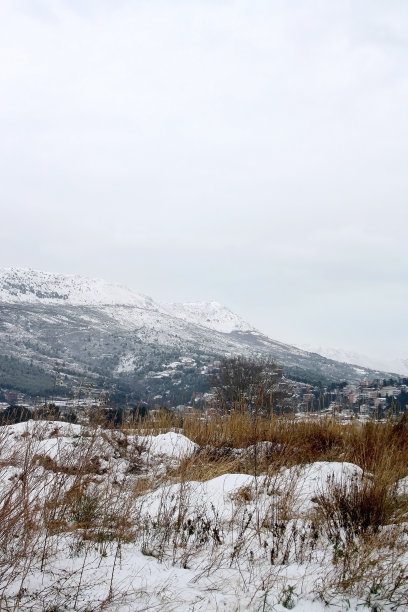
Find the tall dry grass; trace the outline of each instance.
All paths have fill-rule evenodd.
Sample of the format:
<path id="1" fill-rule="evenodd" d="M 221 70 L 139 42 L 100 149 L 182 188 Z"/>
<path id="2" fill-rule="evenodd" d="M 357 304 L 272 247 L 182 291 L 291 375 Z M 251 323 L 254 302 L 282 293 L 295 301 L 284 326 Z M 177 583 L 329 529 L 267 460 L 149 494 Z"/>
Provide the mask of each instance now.
<path id="1" fill-rule="evenodd" d="M 322 589 L 360 594 L 375 589 L 398 602 L 405 602 L 404 577 L 408 564 L 400 562 L 408 553 L 404 523 L 408 515 L 408 498 L 397 491 L 397 480 L 408 474 L 408 420 L 404 417 L 398 421 L 341 424 L 333 419 L 303 421 L 290 417 L 266 417 L 243 412 L 206 418 L 198 411 L 183 417 L 167 412 L 153 414 L 143 421 L 130 423 L 122 431 L 103 430 L 97 426 L 85 428 L 62 462 L 39 452 L 40 443 L 49 433 L 38 431 L 36 436 L 28 437 L 23 452 L 7 452 L 6 428 L 0 428 L 0 459 L 2 467 L 16 467 L 16 477 L 3 487 L 0 502 L 0 609 L 23 609 L 27 602 L 24 595 L 28 577 L 34 566 L 44 573 L 53 571 L 53 559 L 69 538 L 73 555 L 82 555 L 83 567 L 68 581 L 49 594 L 60 602 L 74 599 L 74 608 L 80 609 L 81 593 L 86 587 L 86 565 L 96 546 L 102 559 L 113 554 L 112 574 L 101 609 L 115 599 L 114 578 L 123 546 L 128 543 L 136 544 L 146 554 L 187 567 L 206 549 L 211 550 L 205 570 L 209 572 L 227 563 L 245 572 L 267 556 L 271 569 L 271 586 L 278 572 L 277 566 L 294 561 L 300 563 L 312 558 L 317 542 L 330 547 L 333 569 Z M 315 461 L 348 461 L 358 465 L 365 471 L 362 478 L 351 483 L 335 484 L 315 499 L 316 508 L 308 523 L 302 524 L 290 514 L 295 481 L 288 483 L 285 491 L 265 497 L 257 487 L 241 489 L 234 502 L 241 513 L 240 523 L 228 525 L 232 530 L 232 550 L 223 545 L 228 539 L 217 516 L 200 514 L 201 508 L 196 509 L 196 521 L 192 523 L 188 481 L 206 481 L 222 474 L 240 472 L 255 475 L 266 474 L 272 493 L 280 469 Z M 154 462 L 149 462 L 149 473 L 143 472 L 141 456 L 148 451 L 148 446 L 134 444 L 134 435 L 159 434 L 176 430 L 198 444 L 196 453 L 155 472 Z M 142 521 L 138 508 L 145 493 L 163 486 L 160 520 Z M 179 496 L 176 501 L 165 495 L 173 483 L 179 483 Z M 128 473 L 122 475 L 112 457 L 128 461 Z M 113 449 L 111 458 L 102 448 L 105 442 Z M 254 507 L 253 514 L 245 513 L 246 503 Z M 387 566 L 392 576 L 391 583 L 387 577 Z"/>
<path id="2" fill-rule="evenodd" d="M 239 472 L 248 471 L 252 473 L 256 462 L 257 471 L 320 461 L 349 461 L 380 478 L 394 481 L 408 474 L 408 418 L 404 416 L 397 421 L 379 422 L 372 421 L 363 423 L 356 420 L 344 424 L 332 418 L 323 418 L 312 420 L 298 420 L 291 416 L 255 416 L 245 412 L 238 412 L 225 415 L 206 417 L 199 411 L 193 411 L 182 418 L 166 411 L 132 425 L 134 431 L 156 435 L 171 430 L 180 432 L 199 445 L 200 450 L 193 459 L 196 463 L 198 477 L 201 471 L 203 476 L 234 470 Z M 249 451 L 240 455 L 234 452 L 237 448 Z"/>

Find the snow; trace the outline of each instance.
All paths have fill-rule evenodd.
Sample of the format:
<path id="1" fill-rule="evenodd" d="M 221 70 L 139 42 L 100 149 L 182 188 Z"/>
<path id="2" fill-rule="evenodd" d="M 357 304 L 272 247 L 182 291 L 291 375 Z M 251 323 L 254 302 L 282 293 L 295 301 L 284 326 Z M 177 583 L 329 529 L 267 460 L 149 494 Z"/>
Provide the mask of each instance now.
<path id="1" fill-rule="evenodd" d="M 95 539 L 92 529 L 66 527 L 62 532 L 50 530 L 45 540 L 39 531 L 33 543 L 32 567 L 25 582 L 19 609 L 64 609 L 68 611 L 102 608 L 108 612 L 126 612 L 157 609 L 166 612 L 181 612 L 229 610 L 283 612 L 288 608 L 300 612 L 318 612 L 340 610 L 370 610 L 370 605 L 350 594 L 334 596 L 327 607 L 318 597 L 318 591 L 332 569 L 333 548 L 324 540 L 314 552 L 303 556 L 300 547 L 316 505 L 315 497 L 329 491 L 333 483 L 349 484 L 364 477 L 361 467 L 347 462 L 318 462 L 281 469 L 275 473 L 258 475 L 237 473 L 224 474 L 204 481 L 174 481 L 174 477 L 166 476 L 165 466 L 177 466 L 179 461 L 195 452 L 197 445 L 180 433 L 172 431 L 157 435 L 126 435 L 119 431 L 96 429 L 56 421 L 30 422 L 0 428 L 0 502 L 28 498 L 30 512 L 35 513 L 41 500 L 48 501 L 59 490 L 66 506 L 78 476 L 64 471 L 65 467 L 73 468 L 87 456 L 98 459 L 98 469 L 87 477 L 89 495 L 99 494 L 102 507 L 110 500 L 103 526 L 122 518 L 134 521 L 134 529 L 119 543 L 110 537 Z M 7 598 L 11 603 L 21 589 L 21 572 L 7 586 Z M 143 494 L 136 494 L 136 485 L 152 477 L 158 475 L 157 483 Z M 47 548 L 49 557 L 41 571 L 41 552 Z M 286 559 L 284 552 L 294 538 L 299 538 Z M 407 491 L 406 478 L 398 482 L 401 494 Z M 26 468 L 29 456 L 33 461 L 31 470 Z M 41 526 L 44 518 L 40 511 L 37 515 Z M 51 467 L 41 457 L 54 460 Z M 383 601 L 381 610 L 392 610 Z M 15 533 L 13 545 L 17 546 L 19 535 Z M 277 556 L 271 564 L 272 547 Z M 161 472 L 155 471 L 158 465 L 164 466 Z M 139 470 L 129 471 L 133 463 Z M 282 524 L 285 531 L 275 531 Z M 62 465 L 62 473 L 54 468 Z"/>
<path id="2" fill-rule="evenodd" d="M 128 353 L 128 354 L 122 356 L 120 359 L 118 366 L 117 366 L 115 371 L 118 373 L 132 372 L 135 368 L 136 367 L 135 362 L 135 356 L 132 354 Z"/>
<path id="3" fill-rule="evenodd" d="M 365 368 L 369 368 L 376 371 L 392 373 L 396 373 L 404 376 L 408 375 L 408 359 L 400 358 L 392 356 L 388 357 L 382 356 L 378 356 L 374 354 L 369 356 L 355 351 L 339 348 L 308 344 L 302 344 L 298 348 L 321 355 L 329 359 L 348 364 L 357 364 Z M 355 372 L 362 375 L 365 371 L 357 367 Z"/>
<path id="4" fill-rule="evenodd" d="M 198 302 L 176 303 L 166 305 L 167 311 L 173 316 L 194 324 L 223 333 L 230 333 L 234 331 L 256 331 L 254 327 L 224 306 L 214 300 L 210 302 Z"/>
<path id="5" fill-rule="evenodd" d="M 152 299 L 146 296 L 138 294 L 121 285 L 113 284 L 101 279 L 91 279 L 76 275 L 53 274 L 29 269 L 10 268 L 12 269 L 0 269 L 0 301 L 12 303 L 36 303 L 53 304 L 64 303 L 74 305 L 90 306 L 99 305 L 126 305 L 152 309 L 156 307 Z"/>
<path id="6" fill-rule="evenodd" d="M 307 465 L 294 467 L 283 471 L 282 476 L 282 480 L 277 482 L 278 486 L 281 484 L 286 488 L 292 486 L 295 482 L 292 495 L 293 499 L 292 511 L 295 513 L 307 513 L 313 508 L 313 500 L 316 496 L 326 494 L 332 485 L 339 485 L 350 482 L 363 476 L 363 470 L 358 466 L 354 464 L 346 462 L 317 462 Z"/>
<path id="7" fill-rule="evenodd" d="M 198 445 L 194 443 L 182 434 L 170 432 L 153 436 L 139 436 L 137 439 L 138 443 L 144 444 L 152 456 L 163 456 L 180 459 L 190 455 L 198 448 Z"/>
<path id="8" fill-rule="evenodd" d="M 101 279 L 91 279 L 77 275 L 54 274 L 28 269 L 10 268 L 12 269 L 0 269 L 0 301 L 12 303 L 32 303 L 55 304 L 62 303 L 79 306 L 121 306 L 134 307 L 151 311 L 155 314 L 166 314 L 196 325 L 224 333 L 235 331 L 255 330 L 251 325 L 225 307 L 215 301 L 178 304 L 158 305 L 150 297 L 138 294 L 123 286 L 111 283 Z M 114 313 L 125 325 L 129 319 L 130 313 L 134 319 L 135 313 L 124 308 Z"/>
<path id="9" fill-rule="evenodd" d="M 246 474 L 226 474 L 205 482 L 189 482 L 171 485 L 166 485 L 149 494 L 143 498 L 143 504 L 147 511 L 148 516 L 152 519 L 157 519 L 158 515 L 164 511 L 176 512 L 179 500 L 183 499 L 188 505 L 188 513 L 194 521 L 197 515 L 216 516 L 225 521 L 230 521 L 234 515 L 235 509 L 234 495 L 243 487 L 254 487 L 254 477 Z"/>
<path id="10" fill-rule="evenodd" d="M 316 496 L 326 494 L 332 485 L 351 482 L 355 478 L 362 477 L 363 471 L 356 465 L 344 462 L 316 462 L 312 464 L 285 469 L 273 477 L 262 475 L 258 477 L 247 474 L 225 474 L 204 482 L 189 482 L 164 486 L 145 497 L 145 504 L 151 517 L 155 517 L 163 508 L 164 501 L 171 503 L 172 500 L 179 500 L 182 496 L 188 503 L 189 510 L 193 516 L 196 511 L 210 515 L 216 515 L 224 521 L 230 521 L 237 512 L 237 508 L 242 500 L 248 500 L 247 509 L 255 510 L 251 501 L 256 500 L 257 505 L 267 513 L 267 508 L 273 499 L 282 498 L 290 499 L 291 509 L 294 516 L 308 516 L 315 505 Z"/>
<path id="11" fill-rule="evenodd" d="M 3 434 L 14 436 L 19 436 L 29 434 L 31 435 L 36 434 L 41 434 L 42 436 L 49 435 L 55 431 L 55 435 L 72 436 L 80 436 L 84 429 L 82 425 L 73 424 L 61 421 L 42 421 L 28 420 L 30 421 L 4 426 L 0 430 Z"/>
<path id="12" fill-rule="evenodd" d="M 17 313 L 14 307 L 6 308 L 1 337 L 4 353 L 32 363 L 47 371 L 55 365 L 48 356 L 59 352 L 62 347 L 58 343 L 58 338 L 65 338 L 64 360 L 72 371 L 82 374 L 85 370 L 84 355 L 78 349 L 77 337 L 88 333 L 87 340 L 92 339 L 88 347 L 93 364 L 108 368 L 111 374 L 122 376 L 141 369 L 146 361 L 159 351 L 172 353 L 171 359 L 181 361 L 200 353 L 212 360 L 232 355 L 261 356 L 272 357 L 286 366 L 309 370 L 313 369 L 331 379 L 344 379 L 355 380 L 369 376 L 370 372 L 361 372 L 343 364 L 328 363 L 320 357 L 271 339 L 257 331 L 239 316 L 217 302 L 191 302 L 162 305 L 127 288 L 101 280 L 69 275 L 55 274 L 14 268 L 0 270 L 0 303 L 20 306 Z M 100 363 L 111 349 L 114 340 L 117 358 L 108 366 Z M 19 340 L 18 352 L 11 338 Z"/>
<path id="13" fill-rule="evenodd" d="M 397 484 L 397 494 L 399 495 L 408 496 L 408 477 L 403 477 L 405 478 L 400 479 Z"/>

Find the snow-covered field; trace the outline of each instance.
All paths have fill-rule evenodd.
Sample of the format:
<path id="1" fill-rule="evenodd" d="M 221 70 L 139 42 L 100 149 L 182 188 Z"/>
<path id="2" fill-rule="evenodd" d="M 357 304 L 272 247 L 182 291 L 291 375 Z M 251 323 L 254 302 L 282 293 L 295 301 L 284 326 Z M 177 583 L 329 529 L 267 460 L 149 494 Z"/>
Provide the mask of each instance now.
<path id="1" fill-rule="evenodd" d="M 328 518 L 325 502 L 333 499 L 333 491 L 354 492 L 372 477 L 352 463 L 320 461 L 262 473 L 227 473 L 202 481 L 186 480 L 180 467 L 197 452 L 197 445 L 175 430 L 154 436 L 98 429 L 62 422 L 32 422 L 0 427 L 0 610 L 83 610 L 134 611 L 151 610 L 187 612 L 203 610 L 250 611 L 397 610 L 408 609 L 408 547 L 405 524 L 385 525 L 374 533 L 355 533 L 339 520 Z M 405 480 L 395 486 L 395 495 L 406 496 Z"/>

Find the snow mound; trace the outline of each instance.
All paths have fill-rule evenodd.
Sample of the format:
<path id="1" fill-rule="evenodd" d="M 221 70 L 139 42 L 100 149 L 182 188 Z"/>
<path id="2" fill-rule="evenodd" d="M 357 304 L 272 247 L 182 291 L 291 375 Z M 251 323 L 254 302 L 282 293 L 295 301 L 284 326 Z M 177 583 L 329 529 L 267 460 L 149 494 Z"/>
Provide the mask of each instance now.
<path id="1" fill-rule="evenodd" d="M 22 436 L 24 437 L 28 435 L 40 438 L 47 436 L 62 436 L 66 437 L 73 436 L 78 436 L 82 434 L 83 426 L 60 421 L 41 421 L 29 420 L 29 421 L 3 426 L 1 429 L 3 435 L 17 437 Z"/>
<path id="2" fill-rule="evenodd" d="M 316 462 L 303 466 L 296 466 L 286 470 L 282 475 L 282 479 L 281 484 L 289 487 L 293 483 L 293 498 L 294 502 L 293 509 L 296 512 L 308 511 L 314 504 L 313 500 L 316 496 L 327 494 L 333 485 L 347 485 L 357 478 L 360 479 L 363 475 L 363 470 L 357 465 L 347 462 Z"/>
<path id="3" fill-rule="evenodd" d="M 156 436 L 138 436 L 138 442 L 146 445 L 147 450 L 154 456 L 165 456 L 173 458 L 181 458 L 189 456 L 198 448 L 198 445 L 185 436 L 175 432 L 169 432 L 164 434 L 160 434 Z"/>
<path id="4" fill-rule="evenodd" d="M 174 515 L 180 507 L 180 499 L 188 509 L 188 515 L 193 519 L 199 515 L 210 517 L 215 515 L 225 521 L 231 520 L 235 511 L 234 497 L 241 488 L 253 486 L 254 477 L 246 474 L 225 474 L 205 482 L 192 481 L 170 485 L 165 485 L 153 492 L 146 495 L 144 501 L 144 505 L 150 518 L 165 514 Z"/>
<path id="5" fill-rule="evenodd" d="M 229 521 L 241 511 L 254 512 L 256 507 L 267 516 L 271 507 L 289 502 L 294 516 L 308 513 L 315 505 L 316 496 L 328 493 L 333 484 L 349 484 L 353 479 L 362 477 L 363 471 L 356 465 L 350 463 L 332 462 L 317 462 L 312 464 L 283 470 L 272 477 L 263 475 L 257 477 L 249 474 L 225 474 L 204 482 L 193 481 L 163 486 L 145 496 L 145 507 L 151 518 L 168 511 L 171 515 L 179 509 L 181 499 L 188 509 L 188 514 L 193 521 L 196 516 L 216 516 L 224 521 Z"/>

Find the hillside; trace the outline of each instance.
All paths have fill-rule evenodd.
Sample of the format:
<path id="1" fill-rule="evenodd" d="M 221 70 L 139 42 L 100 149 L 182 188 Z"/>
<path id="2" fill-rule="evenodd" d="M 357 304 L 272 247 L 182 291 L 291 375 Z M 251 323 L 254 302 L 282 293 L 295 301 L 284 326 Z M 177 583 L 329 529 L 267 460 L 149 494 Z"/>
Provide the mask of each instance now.
<path id="1" fill-rule="evenodd" d="M 188 396 L 192 389 L 201 390 L 205 384 L 203 373 L 207 365 L 226 355 L 238 355 L 271 357 L 283 365 L 287 375 L 325 382 L 352 381 L 381 376 L 379 371 L 338 362 L 271 339 L 217 302 L 162 305 L 145 296 L 118 285 L 81 277 L 17 269 L 0 270 L 0 351 L 1 385 L 39 394 L 48 390 L 56 383 L 55 373 L 58 369 L 58 383 L 68 388 L 82 378 L 107 387 L 114 385 L 144 397 L 163 393 Z M 187 357 L 191 360 L 189 367 L 175 373 L 170 364 Z"/>

